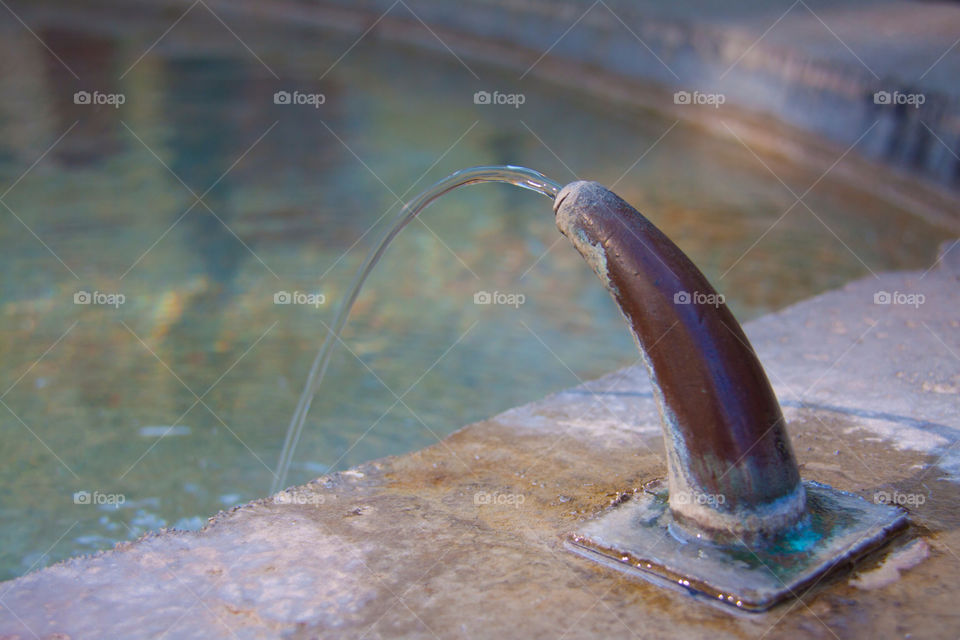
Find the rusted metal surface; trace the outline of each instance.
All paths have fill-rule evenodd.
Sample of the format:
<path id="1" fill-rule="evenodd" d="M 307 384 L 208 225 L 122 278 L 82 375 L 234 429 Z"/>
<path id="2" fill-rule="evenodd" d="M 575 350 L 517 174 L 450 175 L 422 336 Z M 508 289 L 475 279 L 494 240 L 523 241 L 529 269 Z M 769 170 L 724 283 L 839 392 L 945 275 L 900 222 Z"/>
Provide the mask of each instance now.
<path id="1" fill-rule="evenodd" d="M 566 186 L 555 199 L 556 223 L 602 280 L 628 321 L 652 378 L 663 421 L 666 446 L 671 510 L 676 518 L 717 539 L 754 541 L 769 537 L 799 521 L 805 514 L 805 497 L 780 408 L 761 365 L 740 326 L 719 295 L 684 253 L 640 213 L 599 183 L 579 181 Z"/>

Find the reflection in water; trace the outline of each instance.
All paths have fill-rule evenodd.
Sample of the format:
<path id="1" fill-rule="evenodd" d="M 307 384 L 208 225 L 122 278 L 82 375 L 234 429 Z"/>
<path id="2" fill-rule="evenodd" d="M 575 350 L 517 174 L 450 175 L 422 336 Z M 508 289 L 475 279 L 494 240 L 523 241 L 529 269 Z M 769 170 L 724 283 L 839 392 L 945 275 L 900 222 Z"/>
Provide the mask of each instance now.
<path id="1" fill-rule="evenodd" d="M 181 224 L 188 230 L 189 242 L 203 266 L 203 273 L 215 286 L 219 296 L 228 295 L 236 277 L 238 266 L 246 253 L 238 240 L 227 229 L 233 221 L 232 201 L 234 174 L 227 171 L 237 154 L 237 141 L 244 138 L 237 111 L 217 109 L 219 105 L 240 104 L 245 79 L 244 66 L 234 60 L 210 58 L 176 58 L 167 62 L 165 75 L 170 80 L 165 98 L 166 110 L 171 115 L 168 147 L 171 170 L 203 201 L 188 213 Z"/>
<path id="2" fill-rule="evenodd" d="M 75 95 L 79 92 L 110 94 L 122 93 L 114 65 L 120 60 L 118 43 L 115 38 L 103 35 L 76 31 L 57 27 L 42 29 L 39 34 L 43 41 L 62 57 L 71 61 L 70 70 L 50 55 L 44 56 L 44 73 L 49 91 L 48 101 L 56 115 L 56 129 L 63 132 L 76 122 L 76 126 L 53 151 L 53 157 L 65 165 L 82 166 L 96 163 L 119 151 L 121 147 L 121 115 L 118 109 L 109 105 L 96 106 L 76 104 Z"/>
<path id="3" fill-rule="evenodd" d="M 24 224 L 1 207 L 0 389 L 10 410 L 0 408 L 0 579 L 163 526 L 197 527 L 207 515 L 263 494 L 313 355 L 381 219 L 396 213 L 396 197 L 413 184 L 408 196 L 455 169 L 482 164 L 520 164 L 560 178 L 570 174 L 552 152 L 582 176 L 610 184 L 636 163 L 616 189 L 664 229 L 710 276 L 743 319 L 780 307 L 868 273 L 859 259 L 875 270 L 923 267 L 947 233 L 918 222 L 907 213 L 828 176 L 804 199 L 859 258 L 853 256 L 818 220 L 798 207 L 753 246 L 794 200 L 742 146 L 710 139 L 694 127 L 677 126 L 637 163 L 638 159 L 672 124 L 652 115 L 575 102 L 555 89 L 484 69 L 484 81 L 528 97 L 522 111 L 473 104 L 474 80 L 456 61 L 364 42 L 323 75 L 353 40 L 231 23 L 282 79 L 277 80 L 211 16 L 194 11 L 124 75 L 170 20 L 97 15 L 96 28 L 47 28 L 40 8 L 22 15 L 81 78 L 77 80 L 16 24 L 0 26 L 0 194 L 76 121 L 76 127 L 3 198 Z M 399 236 L 360 296 L 321 393 L 311 411 L 289 481 L 298 482 L 369 459 L 425 446 L 456 427 L 635 361 L 635 350 L 614 306 L 576 253 L 559 244 L 551 213 L 540 198 L 506 186 L 452 193 Z M 324 92 L 323 108 L 273 104 L 275 90 Z M 820 175 L 770 158 L 772 170 L 801 192 Z M 476 291 L 518 292 L 527 297 L 520 308 L 472 304 Z M 127 301 L 117 308 L 72 303 L 77 291 L 123 292 Z M 124 93 L 122 108 L 73 104 L 76 90 Z M 121 508 L 73 504 L 72 494 L 83 490 L 125 495 Z M 326 295 L 326 305 L 273 304 L 280 291 Z M 165 165 L 210 206 L 200 205 Z M 526 128 L 551 145 L 549 152 Z"/>
<path id="4" fill-rule="evenodd" d="M 236 281 L 240 265 L 250 255 L 241 242 L 230 230 L 236 223 L 233 197 L 236 174 L 228 170 L 240 152 L 238 142 L 249 135 L 237 109 L 222 109 L 224 105 L 241 104 L 249 69 L 245 64 L 230 58 L 179 56 L 165 61 L 164 76 L 168 82 L 164 97 L 165 112 L 170 114 L 166 150 L 171 171 L 200 202 L 191 202 L 186 213 L 176 212 L 169 222 L 178 226 L 191 263 L 199 266 L 200 286 L 180 298 L 172 324 L 164 328 L 163 350 L 174 358 L 173 370 L 188 371 L 209 366 L 221 370 L 228 368 L 233 355 L 219 348 L 225 316 L 220 312 L 242 288 Z M 228 385 L 221 389 L 225 402 L 232 404 Z M 185 397 L 183 410 L 194 403 Z M 196 380 L 199 386 L 210 381 Z"/>

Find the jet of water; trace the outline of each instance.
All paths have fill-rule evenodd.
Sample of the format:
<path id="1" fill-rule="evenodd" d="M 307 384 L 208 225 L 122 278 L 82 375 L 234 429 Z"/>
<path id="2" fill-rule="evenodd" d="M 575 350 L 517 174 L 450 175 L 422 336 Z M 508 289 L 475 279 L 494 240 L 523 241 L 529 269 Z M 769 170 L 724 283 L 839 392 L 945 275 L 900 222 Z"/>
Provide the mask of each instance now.
<path id="1" fill-rule="evenodd" d="M 367 257 L 355 276 L 348 295 L 343 301 L 332 324 L 328 326 L 327 336 L 314 358 L 303 390 L 288 428 L 270 492 L 275 493 L 284 487 L 294 453 L 300 439 L 309 409 L 323 379 L 328 365 L 333 345 L 337 342 L 362 287 L 370 273 L 382 257 L 391 241 L 423 210 L 439 197 L 462 186 L 491 182 L 507 183 L 539 193 L 554 200 L 562 186 L 536 171 L 527 168 L 514 166 L 479 166 L 458 171 L 441 180 L 406 203 L 384 235 Z"/>

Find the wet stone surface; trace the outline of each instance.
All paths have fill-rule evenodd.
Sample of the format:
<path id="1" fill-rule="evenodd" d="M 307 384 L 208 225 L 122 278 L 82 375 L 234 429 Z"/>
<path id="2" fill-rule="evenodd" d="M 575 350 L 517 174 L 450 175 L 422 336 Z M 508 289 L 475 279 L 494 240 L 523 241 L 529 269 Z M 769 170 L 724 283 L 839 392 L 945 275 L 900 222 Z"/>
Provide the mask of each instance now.
<path id="1" fill-rule="evenodd" d="M 960 585 L 960 500 L 954 444 L 960 431 L 960 317 L 960 281 L 946 269 L 871 277 L 751 323 L 746 328 L 782 401 L 803 476 L 876 501 L 898 502 L 909 510 L 913 524 L 905 534 L 849 572 L 823 580 L 810 591 L 763 614 L 735 614 L 595 564 L 564 549 L 563 537 L 622 497 L 665 473 L 658 418 L 644 370 L 632 367 L 462 429 L 440 443 L 410 455 L 376 461 L 220 514 L 200 533 L 165 531 L 96 556 L 72 560 L 0 585 L 0 637 L 199 637 L 530 637 L 605 638 L 892 637 L 935 638 L 956 637 L 955 593 Z M 875 293 L 924 293 L 923 304 L 874 304 Z"/>

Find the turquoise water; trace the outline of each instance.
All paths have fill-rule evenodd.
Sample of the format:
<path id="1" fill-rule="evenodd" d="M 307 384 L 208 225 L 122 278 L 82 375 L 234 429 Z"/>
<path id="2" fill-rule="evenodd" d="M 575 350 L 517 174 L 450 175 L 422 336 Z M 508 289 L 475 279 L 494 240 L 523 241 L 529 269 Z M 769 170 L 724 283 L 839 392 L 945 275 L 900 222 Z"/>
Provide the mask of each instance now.
<path id="1" fill-rule="evenodd" d="M 612 185 L 673 237 L 717 285 L 743 320 L 877 271 L 926 266 L 945 233 L 829 175 L 805 199 L 823 223 L 798 206 L 751 249 L 794 199 L 746 149 L 653 113 L 620 109 L 476 64 L 477 80 L 450 56 L 405 50 L 367 39 L 336 63 L 355 38 L 228 20 L 249 50 L 207 13 L 193 12 L 149 51 L 174 18 L 113 12 L 72 17 L 38 8 L 20 13 L 70 70 L 10 17 L 0 23 L 0 244 L 0 578 L 10 578 L 70 556 L 99 550 L 159 527 L 199 528 L 207 516 L 265 494 L 307 371 L 338 303 L 372 241 L 403 200 L 453 170 L 480 164 L 521 164 L 563 182 L 582 176 Z M 485 185 L 447 195 L 401 234 L 365 287 L 312 410 L 288 480 L 293 484 L 370 459 L 428 446 L 460 426 L 637 361 L 632 341 L 602 287 L 554 227 L 548 200 L 507 186 Z M 765 162 L 799 194 L 820 176 L 772 157 Z M 525 94 L 523 106 L 474 104 L 475 91 Z M 74 103 L 78 90 L 125 97 L 119 108 Z M 282 91 L 324 95 L 323 104 L 275 104 L 274 95 Z M 74 303 L 81 292 L 95 293 L 120 305 Z M 513 304 L 474 304 L 484 291 Z M 274 304 L 283 291 L 309 304 Z"/>

